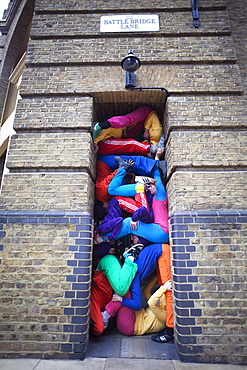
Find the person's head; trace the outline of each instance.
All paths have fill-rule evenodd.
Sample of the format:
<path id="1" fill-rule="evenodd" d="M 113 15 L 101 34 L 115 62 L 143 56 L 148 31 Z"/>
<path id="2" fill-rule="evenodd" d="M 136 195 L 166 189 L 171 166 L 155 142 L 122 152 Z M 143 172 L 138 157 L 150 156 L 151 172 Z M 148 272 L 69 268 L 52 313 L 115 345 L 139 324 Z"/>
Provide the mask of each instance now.
<path id="1" fill-rule="evenodd" d="M 94 209 L 94 220 L 97 221 L 102 221 L 105 216 L 106 215 L 109 203 L 110 202 L 103 202 L 99 200 L 96 199 Z"/>
<path id="2" fill-rule="evenodd" d="M 111 247 L 108 253 L 109 254 L 116 255 L 116 248 L 115 247 Z"/>
<path id="3" fill-rule="evenodd" d="M 137 235 L 132 235 L 132 241 L 134 245 L 137 244 L 143 244 L 144 246 L 144 247 L 150 244 L 151 244 L 150 241 L 142 237 L 138 237 Z"/>
<path id="4" fill-rule="evenodd" d="M 146 185 L 148 188 L 151 194 L 151 195 L 155 195 L 156 193 L 156 187 L 154 183 L 150 183 Z"/>

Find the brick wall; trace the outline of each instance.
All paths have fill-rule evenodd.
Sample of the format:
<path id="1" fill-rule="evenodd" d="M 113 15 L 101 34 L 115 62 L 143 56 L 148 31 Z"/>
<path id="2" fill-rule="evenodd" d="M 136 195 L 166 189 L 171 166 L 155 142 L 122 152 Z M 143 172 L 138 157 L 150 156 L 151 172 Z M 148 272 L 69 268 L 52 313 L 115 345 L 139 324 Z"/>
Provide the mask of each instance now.
<path id="1" fill-rule="evenodd" d="M 199 4 L 200 28 L 193 28 L 190 3 L 186 0 L 159 2 L 141 1 L 123 3 L 114 1 L 94 1 L 36 0 L 30 39 L 27 54 L 27 68 L 24 72 L 14 126 L 16 133 L 12 138 L 7 159 L 9 172 L 4 178 L 2 192 L 2 267 L 5 271 L 3 308 L 8 303 L 14 315 L 2 311 L 6 324 L 3 331 L 5 346 L 0 349 L 0 356 L 21 356 L 73 358 L 83 358 L 87 347 L 88 314 L 92 241 L 93 182 L 95 177 L 95 158 L 92 152 L 91 128 L 94 120 L 104 120 L 113 114 L 124 114 L 143 104 L 152 104 L 161 116 L 167 143 L 168 178 L 167 189 L 169 197 L 176 346 L 183 361 L 246 364 L 245 342 L 246 312 L 244 308 L 246 276 L 244 268 L 246 239 L 246 64 L 246 1 L 207 0 Z M 127 13 L 154 12 L 160 15 L 160 32 L 147 33 L 101 34 L 99 30 L 100 15 Z M 166 96 L 163 91 L 127 91 L 120 63 L 131 47 L 141 60 L 142 66 L 136 73 L 136 85 L 148 87 L 159 86 L 169 90 L 170 94 L 165 108 Z M 31 288 L 30 305 L 20 296 L 20 307 L 17 313 L 14 305 L 19 286 L 27 277 L 18 263 L 31 263 L 30 279 L 38 274 L 42 265 L 44 269 L 41 285 L 25 285 Z M 53 272 L 56 277 L 59 295 L 49 301 L 43 289 Z M 14 266 L 13 275 L 6 274 L 5 267 L 8 263 Z M 85 238 L 80 235 L 81 226 L 88 233 Z M 50 215 L 51 221 L 44 222 Z M 18 337 L 11 337 L 13 331 Z"/>

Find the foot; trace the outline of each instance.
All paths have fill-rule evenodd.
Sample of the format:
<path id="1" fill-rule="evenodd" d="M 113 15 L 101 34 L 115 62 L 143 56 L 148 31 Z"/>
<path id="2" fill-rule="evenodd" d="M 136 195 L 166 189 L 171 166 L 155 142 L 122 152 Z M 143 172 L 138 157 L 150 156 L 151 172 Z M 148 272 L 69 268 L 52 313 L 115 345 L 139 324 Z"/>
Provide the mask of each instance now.
<path id="1" fill-rule="evenodd" d="M 132 160 L 127 161 L 127 162 L 122 158 L 119 156 L 115 156 L 114 159 L 118 164 L 119 168 L 122 168 L 126 170 L 126 172 L 129 168 L 129 167 L 134 165 L 134 161 Z"/>
<path id="2" fill-rule="evenodd" d="M 97 123 L 94 123 L 94 126 L 92 134 L 93 138 L 94 141 L 95 139 L 101 131 L 102 129 L 100 125 L 99 126 L 99 122 L 95 122 Z"/>
<path id="3" fill-rule="evenodd" d="M 101 312 L 103 324 L 104 325 L 104 329 L 106 329 L 109 323 L 109 319 L 111 318 L 111 314 L 110 316 L 106 310 L 102 312 Z"/>
<path id="4" fill-rule="evenodd" d="M 156 334 L 151 336 L 151 340 L 158 343 L 168 343 L 173 341 L 174 340 L 174 336 L 171 336 L 165 333 L 161 334 Z"/>
<path id="5" fill-rule="evenodd" d="M 142 244 L 136 244 L 134 245 L 123 254 L 123 255 L 125 259 L 130 256 L 131 256 L 135 259 L 139 259 L 138 258 L 140 252 L 144 247 L 144 245 Z"/>
<path id="6" fill-rule="evenodd" d="M 147 184 L 154 183 L 157 181 L 154 179 L 149 177 L 139 176 L 135 176 L 135 182 L 137 182 L 143 184 Z"/>

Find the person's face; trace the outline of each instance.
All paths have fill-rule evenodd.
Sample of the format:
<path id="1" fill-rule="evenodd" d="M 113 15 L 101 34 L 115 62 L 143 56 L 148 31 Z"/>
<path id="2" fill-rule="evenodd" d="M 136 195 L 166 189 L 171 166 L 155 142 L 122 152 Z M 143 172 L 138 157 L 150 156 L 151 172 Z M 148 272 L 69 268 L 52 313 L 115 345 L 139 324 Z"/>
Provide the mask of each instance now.
<path id="1" fill-rule="evenodd" d="M 138 236 L 134 235 L 133 235 L 132 239 L 134 244 L 136 244 L 140 243 Z"/>
<path id="2" fill-rule="evenodd" d="M 155 195 L 156 193 L 156 186 L 153 184 L 149 184 L 148 187 L 150 191 L 151 195 Z"/>
<path id="3" fill-rule="evenodd" d="M 109 253 L 109 254 L 116 255 L 116 251 L 115 248 L 110 248 Z"/>

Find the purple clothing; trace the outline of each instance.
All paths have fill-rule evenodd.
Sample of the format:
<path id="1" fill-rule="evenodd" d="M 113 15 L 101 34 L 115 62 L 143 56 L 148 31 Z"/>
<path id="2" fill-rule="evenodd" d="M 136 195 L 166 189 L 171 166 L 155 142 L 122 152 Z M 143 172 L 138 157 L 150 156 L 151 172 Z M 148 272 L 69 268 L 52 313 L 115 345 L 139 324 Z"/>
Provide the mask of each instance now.
<path id="1" fill-rule="evenodd" d="M 116 198 L 112 198 L 109 203 L 108 212 L 98 227 L 98 231 L 100 235 L 105 235 L 110 234 L 107 238 L 111 241 L 115 240 L 118 236 L 121 230 L 122 226 L 122 222 L 124 218 L 123 210 L 120 207 L 118 202 Z M 142 206 L 133 213 L 132 219 L 141 221 L 147 223 L 153 222 L 153 214 L 148 211 L 146 207 Z"/>

